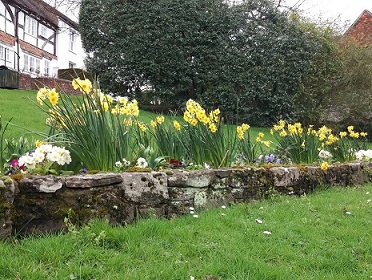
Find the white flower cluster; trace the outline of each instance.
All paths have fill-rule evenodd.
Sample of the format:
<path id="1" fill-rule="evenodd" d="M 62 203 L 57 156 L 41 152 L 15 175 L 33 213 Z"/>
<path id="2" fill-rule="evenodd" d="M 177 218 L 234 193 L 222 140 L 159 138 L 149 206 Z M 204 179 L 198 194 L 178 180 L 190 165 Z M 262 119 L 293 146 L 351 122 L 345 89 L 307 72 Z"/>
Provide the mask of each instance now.
<path id="1" fill-rule="evenodd" d="M 19 158 L 19 166 L 23 166 L 29 169 L 35 169 L 36 165 L 41 163 L 50 161 L 51 162 L 55 162 L 59 165 L 70 164 L 71 160 L 70 152 L 64 148 L 59 147 L 48 144 L 43 144 L 28 154 L 24 155 Z"/>
<path id="2" fill-rule="evenodd" d="M 362 160 L 367 161 L 372 160 L 372 150 L 360 150 L 356 152 L 355 151 L 355 155 L 357 160 L 361 160 L 362 162 Z"/>
<path id="3" fill-rule="evenodd" d="M 124 158 L 123 157 L 122 161 L 119 161 L 115 162 L 115 166 L 118 168 L 127 167 L 130 165 L 130 161 L 129 161 Z"/>
<path id="4" fill-rule="evenodd" d="M 368 161 L 372 160 L 372 150 L 360 150 L 354 152 L 356 159 L 360 161 Z M 329 158 L 333 156 L 332 155 L 330 152 L 324 150 L 320 150 L 319 154 L 319 158 L 324 160 Z M 353 152 L 352 150 L 351 152 Z"/>
<path id="5" fill-rule="evenodd" d="M 137 159 L 137 161 L 136 166 L 141 168 L 145 168 L 148 167 L 148 163 L 147 163 L 146 159 L 145 159 L 141 157 Z"/>
<path id="6" fill-rule="evenodd" d="M 325 150 L 320 150 L 320 151 L 318 155 L 320 159 L 327 159 L 331 157 L 332 157 L 331 153 Z"/>

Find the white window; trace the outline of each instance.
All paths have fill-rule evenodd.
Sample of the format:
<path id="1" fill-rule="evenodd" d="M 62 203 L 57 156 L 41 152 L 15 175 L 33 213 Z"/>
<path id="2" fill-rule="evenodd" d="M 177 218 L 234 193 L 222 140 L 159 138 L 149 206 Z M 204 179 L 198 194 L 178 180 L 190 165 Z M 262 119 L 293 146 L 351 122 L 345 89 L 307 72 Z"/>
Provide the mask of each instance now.
<path id="1" fill-rule="evenodd" d="M 25 54 L 24 55 L 24 62 L 23 71 L 27 71 L 28 73 L 29 69 L 29 56 Z"/>
<path id="2" fill-rule="evenodd" d="M 47 36 L 47 30 L 46 26 L 42 25 L 40 25 L 40 35 L 44 37 L 45 39 Z"/>
<path id="3" fill-rule="evenodd" d="M 5 49 L 5 56 L 7 61 L 10 61 L 10 50 L 6 48 Z"/>
<path id="4" fill-rule="evenodd" d="M 30 72 L 34 72 L 35 70 L 35 58 L 31 56 L 29 58 L 29 66 L 30 66 L 29 70 Z"/>
<path id="5" fill-rule="evenodd" d="M 10 51 L 7 47 L 6 49 L 5 47 L 0 45 L 0 60 L 4 62 L 6 61 L 4 60 L 9 61 L 10 61 Z"/>
<path id="6" fill-rule="evenodd" d="M 0 13 L 1 15 L 5 15 L 6 11 L 5 7 L 2 3 L 2 5 L 0 5 Z"/>
<path id="7" fill-rule="evenodd" d="M 5 56 L 5 48 L 2 46 L 0 46 L 0 59 L 3 60 L 4 60 Z"/>
<path id="8" fill-rule="evenodd" d="M 39 74 L 40 72 L 40 67 L 41 63 L 40 59 L 37 58 L 26 54 L 24 54 L 24 65 L 23 70 L 27 72 L 33 72 Z"/>
<path id="9" fill-rule="evenodd" d="M 69 64 L 69 68 L 71 69 L 76 68 L 76 63 L 74 63 L 70 61 Z"/>
<path id="10" fill-rule="evenodd" d="M 45 60 L 44 63 L 44 74 L 45 76 L 49 76 L 50 74 L 50 62 L 49 60 Z"/>
<path id="11" fill-rule="evenodd" d="M 25 29 L 27 33 L 33 36 L 36 36 L 37 23 L 36 20 L 28 16 L 26 18 L 26 25 Z"/>
<path id="12" fill-rule="evenodd" d="M 74 51 L 75 47 L 75 40 L 76 36 L 75 32 L 71 30 L 69 36 L 69 49 L 70 51 Z"/>
<path id="13" fill-rule="evenodd" d="M 38 75 L 40 72 L 40 66 L 41 62 L 40 59 L 35 59 L 36 65 L 35 71 Z"/>

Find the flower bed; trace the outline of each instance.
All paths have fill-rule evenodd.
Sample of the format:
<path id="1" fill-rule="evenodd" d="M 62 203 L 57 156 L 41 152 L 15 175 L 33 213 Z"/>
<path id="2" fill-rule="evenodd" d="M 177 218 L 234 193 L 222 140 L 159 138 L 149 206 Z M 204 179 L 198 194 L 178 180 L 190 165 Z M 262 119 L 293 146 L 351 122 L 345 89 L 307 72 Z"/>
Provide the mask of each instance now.
<path id="1" fill-rule="evenodd" d="M 326 126 L 315 128 L 311 125 L 303 127 L 301 123 L 291 123 L 281 120 L 271 128 L 269 137 L 260 131 L 254 140 L 250 132 L 250 126 L 244 123 L 236 126 L 223 124 L 219 108 L 208 111 L 197 102 L 190 99 L 185 105 L 183 119 L 170 117 L 158 116 L 146 123 L 138 119 L 139 108 L 136 100 L 130 100 L 126 97 L 115 97 L 103 93 L 88 80 L 77 79 L 72 80 L 72 87 L 82 92 L 81 99 L 58 93 L 55 89 L 41 88 L 36 95 L 37 100 L 49 116 L 46 123 L 50 126 L 50 134 L 36 142 L 36 147 L 26 145 L 23 141 L 3 144 L 3 137 L 6 126 L 2 128 L 0 117 L 0 150 L 5 152 L 0 154 L 0 170 L 7 174 L 21 173 L 36 174 L 55 174 L 78 173 L 84 171 L 108 171 L 119 172 L 146 169 L 156 171 L 181 167 L 189 170 L 194 169 L 242 166 L 257 166 L 268 163 L 283 164 L 304 164 L 319 165 L 325 171 L 331 163 L 350 162 L 354 160 L 372 161 L 372 150 L 368 150 L 367 133 L 355 131 L 353 126 L 348 126 L 347 130 L 336 133 Z M 39 152 L 46 147 L 52 147 L 60 153 L 53 152 L 53 158 L 46 152 Z"/>

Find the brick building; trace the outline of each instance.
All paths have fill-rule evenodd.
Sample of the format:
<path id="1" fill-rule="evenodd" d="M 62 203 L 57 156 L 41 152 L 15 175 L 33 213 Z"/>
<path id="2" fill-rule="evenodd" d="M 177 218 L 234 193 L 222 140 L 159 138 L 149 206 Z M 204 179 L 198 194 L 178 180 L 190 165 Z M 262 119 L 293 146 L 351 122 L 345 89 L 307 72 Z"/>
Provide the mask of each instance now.
<path id="1" fill-rule="evenodd" d="M 361 14 L 348 29 L 345 33 L 345 36 L 352 38 L 357 42 L 362 45 L 371 45 L 372 43 L 372 14 L 369 10 L 364 10 Z"/>

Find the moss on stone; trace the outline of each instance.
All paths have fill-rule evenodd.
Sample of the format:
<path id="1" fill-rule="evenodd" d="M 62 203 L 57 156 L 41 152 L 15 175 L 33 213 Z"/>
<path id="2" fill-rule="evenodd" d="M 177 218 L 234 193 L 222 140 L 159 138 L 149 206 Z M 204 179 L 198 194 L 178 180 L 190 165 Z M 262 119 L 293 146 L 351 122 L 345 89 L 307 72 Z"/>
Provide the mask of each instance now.
<path id="1" fill-rule="evenodd" d="M 11 206 L 13 205 L 4 201 L 0 200 L 0 213 L 2 214 L 6 212 L 8 210 L 12 209 L 13 206 Z"/>
<path id="2" fill-rule="evenodd" d="M 12 178 L 8 176 L 6 176 L 2 178 L 2 180 L 4 183 L 4 184 L 8 186 L 13 184 L 13 182 L 14 182 Z"/>
<path id="3" fill-rule="evenodd" d="M 134 166 L 135 167 L 131 167 L 126 170 L 126 172 L 150 172 L 153 170 L 150 168 L 142 168 Z"/>
<path id="4" fill-rule="evenodd" d="M 99 170 L 89 170 L 85 173 L 90 174 L 94 174 L 101 173 L 101 171 Z"/>

